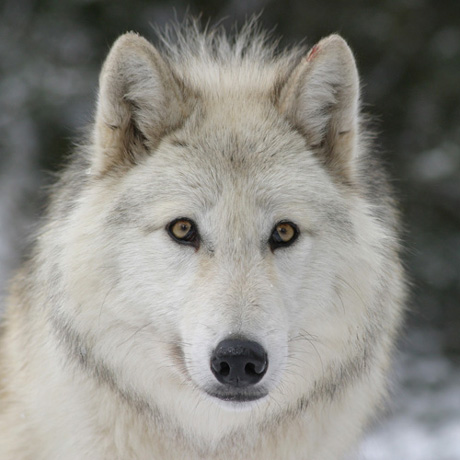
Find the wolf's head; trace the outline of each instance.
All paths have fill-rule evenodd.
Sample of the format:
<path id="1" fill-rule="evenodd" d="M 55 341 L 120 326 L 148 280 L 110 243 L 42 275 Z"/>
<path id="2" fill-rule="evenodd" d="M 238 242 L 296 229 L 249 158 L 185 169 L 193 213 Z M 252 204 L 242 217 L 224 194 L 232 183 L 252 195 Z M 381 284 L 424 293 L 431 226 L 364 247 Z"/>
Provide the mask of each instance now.
<path id="1" fill-rule="evenodd" d="M 335 35 L 322 40 L 305 56 L 297 50 L 278 55 L 259 37 L 246 33 L 232 44 L 223 36 L 187 35 L 161 53 L 140 36 L 130 33 L 116 40 L 101 73 L 99 95 L 85 184 L 66 220 L 67 230 L 60 239 L 67 304 L 58 314 L 72 319 L 76 344 L 84 343 L 86 364 L 129 399 L 143 402 L 168 418 L 179 417 L 193 427 L 197 411 L 201 411 L 200 424 L 221 432 L 229 419 L 231 427 L 248 414 L 255 424 L 273 413 L 272 421 L 296 416 L 313 403 L 334 399 L 361 375 L 386 345 L 387 337 L 380 324 L 395 322 L 391 304 L 398 267 L 387 259 L 396 250 L 391 231 L 382 224 L 389 203 L 368 196 L 359 123 L 359 82 L 353 55 L 343 39 Z M 219 428 L 210 426 L 219 419 Z"/>

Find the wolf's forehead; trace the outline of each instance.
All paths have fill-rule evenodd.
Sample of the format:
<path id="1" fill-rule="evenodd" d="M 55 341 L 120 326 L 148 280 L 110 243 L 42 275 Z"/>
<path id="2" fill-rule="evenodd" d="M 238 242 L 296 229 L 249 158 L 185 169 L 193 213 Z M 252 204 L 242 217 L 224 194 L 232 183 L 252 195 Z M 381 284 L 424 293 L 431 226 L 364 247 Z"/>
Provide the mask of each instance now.
<path id="1" fill-rule="evenodd" d="M 223 161 L 230 170 L 236 168 L 237 162 L 245 164 L 244 171 L 253 166 L 258 169 L 261 164 L 266 165 L 270 163 L 281 165 L 282 159 L 306 150 L 304 139 L 297 133 L 279 113 L 268 99 L 249 93 L 245 93 L 237 95 L 223 94 L 218 98 L 202 102 L 198 117 L 192 117 L 179 132 L 175 133 L 175 140 L 188 147 L 191 154 L 200 161 L 205 161 L 210 165 L 216 162 L 219 167 Z"/>
<path id="2" fill-rule="evenodd" d="M 308 160 L 309 153 L 300 137 L 287 131 L 284 126 L 278 124 L 267 116 L 263 118 L 240 113 L 236 110 L 221 110 L 218 114 L 214 113 L 210 118 L 202 120 L 199 125 L 176 135 L 171 142 L 174 146 L 170 151 L 171 155 L 170 162 L 175 164 L 175 170 L 182 176 L 186 175 L 193 183 L 199 178 L 212 182 L 254 184 L 263 179 L 264 175 L 276 171 L 280 174 L 290 169 L 290 174 Z"/>
<path id="3" fill-rule="evenodd" d="M 292 202 L 308 199 L 309 189 L 314 188 L 321 172 L 312 154 L 306 150 L 304 144 L 295 137 L 284 139 L 273 131 L 258 133 L 256 126 L 244 133 L 215 125 L 215 129 L 205 131 L 188 138 L 182 137 L 175 137 L 169 145 L 152 155 L 150 166 L 146 165 L 143 171 L 143 178 L 136 183 L 143 183 L 150 193 L 167 201 L 173 200 L 209 209 L 218 202 L 237 200 L 240 205 L 267 206 L 285 206 Z"/>
<path id="4" fill-rule="evenodd" d="M 192 209 L 206 211 L 219 204 L 231 203 L 234 212 L 237 207 L 247 211 L 258 208 L 285 209 L 294 203 L 299 204 L 312 200 L 319 186 L 324 187 L 324 181 L 318 182 L 323 170 L 306 146 L 304 138 L 284 120 L 269 101 L 249 97 L 244 101 L 237 97 L 232 101 L 215 101 L 203 107 L 178 130 L 170 134 L 150 156 L 148 160 L 133 176 L 133 183 L 138 197 L 140 187 L 145 193 L 146 201 L 167 204 L 172 213 Z"/>

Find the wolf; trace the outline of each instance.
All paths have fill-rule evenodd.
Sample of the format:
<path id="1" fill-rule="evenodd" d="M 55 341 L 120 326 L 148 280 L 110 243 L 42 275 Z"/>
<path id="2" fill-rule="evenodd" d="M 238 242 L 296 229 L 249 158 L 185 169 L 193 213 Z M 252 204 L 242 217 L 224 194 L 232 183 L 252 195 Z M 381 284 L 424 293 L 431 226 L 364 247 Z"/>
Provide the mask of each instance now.
<path id="1" fill-rule="evenodd" d="M 156 46 L 133 32 L 122 35 L 112 46 L 101 72 L 94 121 L 87 138 L 72 156 L 51 193 L 50 203 L 30 255 L 12 282 L 0 338 L 0 459 L 5 460 L 180 460 L 337 460 L 348 454 L 384 402 L 391 359 L 402 318 L 406 292 L 396 207 L 360 112 L 360 84 L 354 57 L 345 40 L 336 34 L 323 39 L 309 50 L 300 46 L 281 51 L 275 41 L 252 23 L 233 35 L 218 29 L 202 30 L 191 24 L 164 32 Z"/>

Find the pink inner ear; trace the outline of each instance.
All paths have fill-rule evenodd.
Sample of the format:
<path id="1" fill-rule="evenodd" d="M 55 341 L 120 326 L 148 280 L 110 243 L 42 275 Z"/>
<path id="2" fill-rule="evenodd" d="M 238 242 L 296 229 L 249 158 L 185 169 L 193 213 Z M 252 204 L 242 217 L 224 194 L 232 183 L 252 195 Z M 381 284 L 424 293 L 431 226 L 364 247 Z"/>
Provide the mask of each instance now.
<path id="1" fill-rule="evenodd" d="M 310 62 L 317 54 L 319 50 L 319 46 L 318 45 L 314 45 L 310 51 L 307 56 L 307 62 Z"/>

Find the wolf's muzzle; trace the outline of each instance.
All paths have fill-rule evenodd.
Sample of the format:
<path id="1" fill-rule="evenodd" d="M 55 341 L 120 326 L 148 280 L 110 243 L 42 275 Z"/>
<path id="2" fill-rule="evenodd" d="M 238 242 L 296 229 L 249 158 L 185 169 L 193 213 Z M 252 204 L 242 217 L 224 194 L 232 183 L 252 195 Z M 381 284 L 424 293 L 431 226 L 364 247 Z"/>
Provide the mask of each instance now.
<path id="1" fill-rule="evenodd" d="M 211 357 L 211 370 L 218 381 L 223 384 L 238 388 L 245 388 L 256 384 L 261 381 L 267 370 L 268 366 L 268 360 L 267 355 L 263 347 L 259 344 L 255 342 L 242 339 L 226 339 L 218 344 Z"/>

